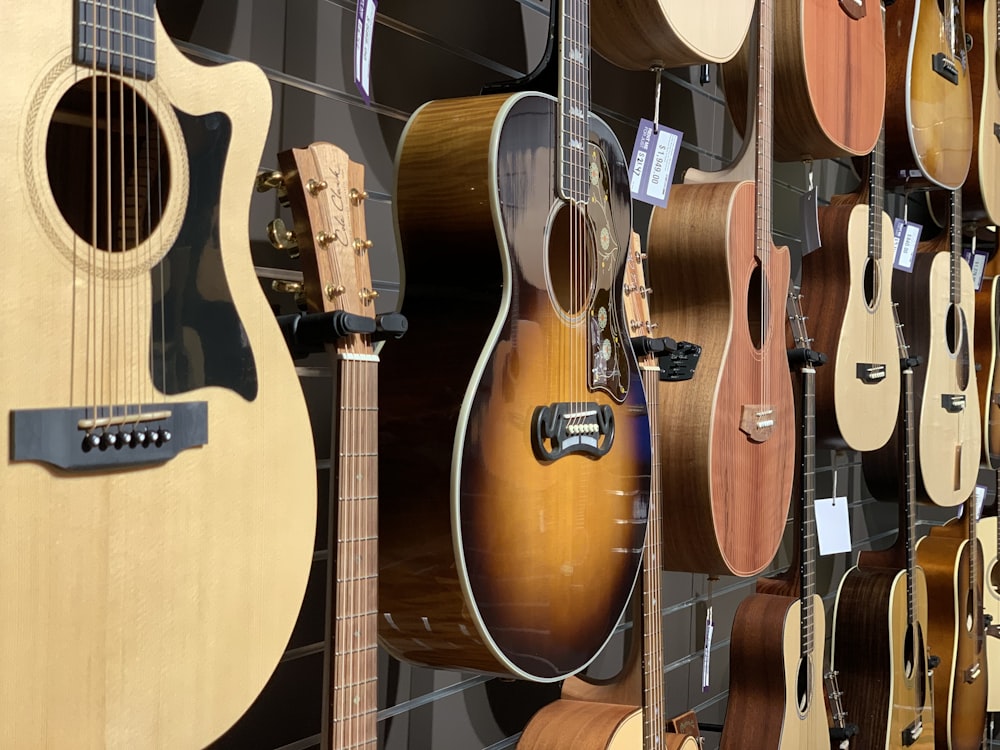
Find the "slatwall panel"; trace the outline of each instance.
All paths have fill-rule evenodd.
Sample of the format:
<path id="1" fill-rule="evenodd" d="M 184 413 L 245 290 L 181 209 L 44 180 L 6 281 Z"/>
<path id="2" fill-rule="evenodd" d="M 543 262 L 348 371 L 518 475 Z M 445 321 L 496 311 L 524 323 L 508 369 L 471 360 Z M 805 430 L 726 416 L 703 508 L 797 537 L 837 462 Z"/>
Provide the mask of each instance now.
<path id="1" fill-rule="evenodd" d="M 393 157 L 406 117 L 425 100 L 476 94 L 484 83 L 520 75 L 533 68 L 545 46 L 548 0 L 381 0 L 374 34 L 372 107 L 365 107 L 353 86 L 351 69 L 355 0 L 159 0 L 166 26 L 186 53 L 207 64 L 246 58 L 263 67 L 272 83 L 275 106 L 262 167 L 275 168 L 277 151 L 319 140 L 333 141 L 367 166 L 367 221 L 379 312 L 396 308 L 399 272 L 391 216 Z M 212 747 L 223 749 L 295 750 L 321 746 L 327 575 L 328 489 L 332 379 L 325 358 L 317 357 L 300 364 L 299 372 L 309 405 L 316 441 L 320 516 L 313 570 L 300 618 L 285 655 L 265 691 L 243 719 Z M 404 665 L 379 653 L 379 745 L 387 750 L 514 748 L 521 729 L 536 709 L 557 697 L 559 688 Z M 711 599 L 705 575 L 663 574 L 664 662 L 670 716 L 694 707 L 703 723 L 721 724 L 725 718 L 731 621 L 738 603 L 753 590 L 753 581 L 724 577 L 714 583 Z M 726 113 L 714 65 L 705 84 L 699 67 L 663 71 L 660 121 L 685 132 L 677 175 L 690 166 L 710 171 L 728 163 L 740 144 Z M 895 536 L 896 507 L 872 500 L 863 485 L 858 453 L 821 451 L 818 459 L 817 498 L 833 492 L 849 495 L 855 550 L 887 545 Z M 654 74 L 619 71 L 596 56 L 593 62 L 593 102 L 629 153 L 640 117 L 653 115 Z M 297 279 L 296 262 L 283 258 L 267 243 L 264 227 L 279 211 L 273 194 L 255 196 L 250 227 L 254 258 L 263 285 L 281 311 L 292 311 L 290 301 L 269 292 L 271 278 Z M 774 169 L 774 237 L 779 244 L 798 245 L 801 232 L 798 203 L 807 183 L 802 164 L 786 164 Z M 815 163 L 815 178 L 823 204 L 836 192 L 849 192 L 857 180 L 847 159 Z M 820 558 L 817 582 L 829 616 L 840 577 L 851 563 L 847 555 Z M 623 621 L 615 638 L 589 671 L 592 676 L 611 677 L 619 670 L 632 624 Z M 715 639 L 711 650 L 708 689 L 702 689 L 704 622 L 709 602 L 714 607 Z M 944 510 L 921 508 L 920 532 L 949 515 Z M 633 226 L 643 235 L 650 210 L 637 202 Z M 772 570 L 787 566 L 791 540 L 790 527 Z M 718 733 L 706 732 L 706 748 L 718 747 Z M 686 530 L 667 528 L 664 554 L 670 554 L 670 536 Z M 902 202 L 890 200 L 890 209 L 900 210 Z"/>

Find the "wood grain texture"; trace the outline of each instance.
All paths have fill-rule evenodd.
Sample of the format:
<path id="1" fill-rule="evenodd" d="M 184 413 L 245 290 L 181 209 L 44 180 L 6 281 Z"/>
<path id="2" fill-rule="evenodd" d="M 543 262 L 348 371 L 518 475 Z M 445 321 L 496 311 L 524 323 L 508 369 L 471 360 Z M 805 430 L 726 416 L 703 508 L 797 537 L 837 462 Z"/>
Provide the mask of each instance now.
<path id="1" fill-rule="evenodd" d="M 84 383 L 94 361 L 82 342 L 89 319 L 86 302 L 89 287 L 115 335 L 116 360 L 135 388 L 165 402 L 207 400 L 209 442 L 159 466 L 79 473 L 11 461 L 10 429 L 0 430 L 0 453 L 5 457 L 0 514 L 0 659 L 0 746 L 24 748 L 169 748 L 206 746 L 236 721 L 261 691 L 283 651 L 297 617 L 312 561 L 316 505 L 315 458 L 308 418 L 294 369 L 256 276 L 248 250 L 247 225 L 251 189 L 266 134 L 271 98 L 263 73 L 247 63 L 202 68 L 181 56 L 157 22 L 157 77 L 135 86 L 162 124 L 164 153 L 170 160 L 170 191 L 159 227 L 146 242 L 124 253 L 93 252 L 98 258 L 88 272 L 88 247 L 61 217 L 46 177 L 46 132 L 58 101 L 74 82 L 88 77 L 71 63 L 74 17 L 71 3 L 43 0 L 31 6 L 7 7 L 4 18 L 13 35 L 0 56 L 11 73 L 0 80 L 0 153 L 16 175 L 0 193 L 0 207 L 18 236 L 18 252 L 4 253 L 0 265 L 5 277 L 23 280 L 6 291 L 0 310 L 0 348 L 3 352 L 0 410 L 6 424 L 12 409 L 62 407 L 87 402 Z M 197 277 L 201 290 L 214 300 L 230 299 L 238 315 L 237 335 L 251 350 L 259 384 L 250 400 L 227 388 L 207 387 L 167 396 L 157 392 L 149 371 L 154 292 L 148 265 L 161 250 L 180 264 L 192 249 L 174 244 L 187 209 L 210 208 L 217 234 L 194 237 L 226 272 Z M 183 112 L 232 128 L 216 206 L 210 206 L 211 185 L 188 185 L 191 154 L 177 123 Z M 118 404 L 119 389 L 106 381 L 97 398 Z M 233 344 L 218 337 L 201 341 L 206 350 Z"/>
<path id="2" fill-rule="evenodd" d="M 911 355 L 922 357 L 923 364 L 914 370 L 915 409 L 917 416 L 917 500 L 953 508 L 965 501 L 975 484 L 981 452 L 981 422 L 978 412 L 977 376 L 973 367 L 964 388 L 960 387 L 960 361 L 948 348 L 946 330 L 950 289 L 949 236 L 945 231 L 939 238 L 921 244 L 916 256 L 913 273 L 893 271 L 893 298 L 897 303 Z M 898 429 L 884 448 L 862 455 L 862 465 L 867 486 L 876 497 L 894 501 L 898 496 Z M 968 324 L 965 335 L 970 352 L 974 349 L 972 279 L 968 264 L 959 262 L 962 292 L 961 306 Z M 965 408 L 954 414 L 942 408 L 942 396 L 959 394 L 965 397 Z"/>
<path id="3" fill-rule="evenodd" d="M 975 342 L 974 357 L 976 365 L 980 412 L 982 416 L 982 461 L 985 466 L 994 469 L 1000 469 L 1000 383 L 998 379 L 997 358 L 1000 354 L 997 320 L 1000 289 L 1000 277 L 991 276 L 983 279 L 981 289 L 975 293 Z"/>
<path id="4" fill-rule="evenodd" d="M 642 750 L 643 744 L 642 729 L 642 711 L 629 706 L 570 700 L 558 700 L 540 709 L 525 728 L 516 746 L 521 750 L 564 750 L 568 748 L 583 750 Z"/>
<path id="5" fill-rule="evenodd" d="M 944 20 L 936 2 L 925 0 L 899 0 L 886 10 L 886 91 L 885 114 L 887 180 L 895 178 L 901 170 L 919 169 L 929 181 L 941 187 L 955 189 L 965 181 L 971 160 L 973 123 L 971 87 L 966 67 L 951 52 L 951 45 L 945 33 Z M 941 52 L 953 61 L 958 71 L 958 85 L 953 84 L 931 69 L 932 57 Z M 964 7 L 963 0 L 945 0 L 946 8 L 952 1 Z"/>
<path id="6" fill-rule="evenodd" d="M 997 569 L 998 559 L 997 516 L 988 516 L 980 519 L 977 525 L 977 537 L 985 556 L 983 606 L 985 615 L 991 616 L 993 623 L 1000 623 L 1000 578 L 1000 570 Z M 1000 665 L 1000 639 L 993 637 L 986 637 L 986 662 L 995 666 L 988 676 L 987 703 L 986 710 L 991 713 L 1000 710 Z"/>
<path id="7" fill-rule="evenodd" d="M 970 554 L 976 554 L 976 570 L 983 571 L 983 552 L 978 540 L 969 541 L 964 533 L 965 523 L 953 521 L 943 527 L 935 527 L 917 543 L 918 560 L 926 575 L 929 600 L 936 603 L 929 611 L 928 630 L 928 644 L 931 655 L 938 655 L 942 661 L 935 671 L 934 698 L 936 747 L 949 750 L 977 750 L 980 746 L 985 723 L 988 682 L 987 655 L 985 649 L 977 644 L 977 637 L 965 625 L 971 622 L 974 629 L 983 625 L 978 611 L 982 601 L 982 578 L 978 578 L 978 589 L 970 598 L 968 589 Z M 980 675 L 969 683 L 965 678 L 966 671 L 977 664 L 980 669 Z"/>
<path id="8" fill-rule="evenodd" d="M 900 378 L 891 292 L 892 260 L 888 257 L 869 261 L 869 206 L 864 204 L 819 207 L 819 218 L 823 247 L 803 257 L 802 308 L 808 318 L 817 349 L 827 354 L 828 364 L 816 371 L 817 442 L 826 447 L 871 451 L 885 445 L 895 428 L 899 400 Z M 884 364 L 886 377 L 877 383 L 866 383 L 857 377 L 859 363 Z M 892 227 L 888 216 L 883 213 L 880 229 L 884 248 L 892 248 Z M 865 266 L 870 262 L 875 291 L 870 307 L 866 299 Z"/>
<path id="9" fill-rule="evenodd" d="M 650 298 L 651 316 L 673 338 L 701 344 L 703 353 L 693 380 L 660 383 L 660 428 L 664 473 L 664 528 L 686 528 L 686 533 L 674 537 L 663 562 L 667 569 L 751 575 L 761 571 L 775 555 L 787 515 L 794 464 L 795 425 L 791 383 L 785 354 L 784 303 L 789 275 L 787 250 L 773 248 L 770 254 L 767 309 L 768 326 L 761 351 L 755 349 L 751 340 L 747 314 L 754 259 L 754 185 L 745 182 L 674 186 L 667 208 L 652 211 L 647 242 L 651 286 L 659 291 Z M 768 440 L 752 442 L 739 428 L 743 405 L 763 402 L 774 405 L 775 429 Z"/>
<path id="10" fill-rule="evenodd" d="M 416 663 L 553 680 L 583 668 L 605 644 L 625 607 L 640 564 L 649 490 L 649 427 L 638 370 L 623 327 L 620 296 L 608 302 L 605 336 L 626 345 L 620 366 L 623 403 L 588 387 L 585 369 L 590 363 L 589 325 L 599 317 L 591 307 L 571 325 L 557 308 L 549 289 L 546 245 L 557 256 L 568 252 L 550 224 L 560 202 L 555 196 L 555 101 L 541 94 L 445 100 L 424 105 L 411 119 L 397 155 L 396 222 L 406 272 L 403 307 L 411 331 L 382 354 L 382 383 L 393 383 L 380 394 L 380 638 L 392 654 Z M 613 295 L 621 294 L 624 257 L 629 242 L 630 214 L 625 158 L 607 126 L 592 117 L 588 155 L 595 175 L 586 229 L 593 239 L 598 222 L 607 230 L 608 252 L 593 267 Z M 573 398 L 613 409 L 616 433 L 611 451 L 597 461 L 577 453 L 553 462 L 538 461 L 530 444 L 533 409 Z"/>
<path id="11" fill-rule="evenodd" d="M 720 742 L 720 750 L 771 750 L 828 750 L 830 743 L 823 693 L 823 658 L 821 647 L 816 651 L 808 667 L 811 689 L 805 709 L 800 712 L 797 699 L 797 674 L 799 666 L 801 602 L 797 599 L 767 594 L 753 594 L 741 602 L 734 618 L 730 651 L 730 691 L 726 717 Z M 821 599 L 815 595 L 813 607 L 816 645 L 825 643 L 825 621 Z"/>
<path id="12" fill-rule="evenodd" d="M 963 207 L 966 218 L 982 219 L 994 225 L 1000 222 L 1000 140 L 995 130 L 1000 123 L 1000 85 L 997 68 L 997 0 L 968 0 L 965 7 L 965 28 L 972 41 L 968 54 L 970 83 L 974 117 L 973 150 L 969 173 L 963 188 Z"/>
<path id="13" fill-rule="evenodd" d="M 840 581 L 835 606 L 830 658 L 831 668 L 837 670 L 843 705 L 851 722 L 858 724 L 860 731 L 850 744 L 860 750 L 901 750 L 905 747 L 934 748 L 934 718 L 924 636 L 928 614 L 926 581 L 922 569 L 916 568 L 914 579 L 915 625 L 912 651 L 907 653 L 907 611 L 906 570 L 858 566 L 850 569 Z M 915 743 L 903 745 L 903 732 L 918 721 L 923 725 L 922 733 Z"/>
<path id="14" fill-rule="evenodd" d="M 653 67 L 668 68 L 703 63 L 720 63 L 729 60 L 739 49 L 747 35 L 755 3 L 751 0 L 716 0 L 695 4 L 679 0 L 595 0 L 591 3 L 592 43 L 596 51 L 618 67 L 635 70 L 647 70 Z"/>
<path id="15" fill-rule="evenodd" d="M 774 154 L 777 161 L 829 158 L 851 154 L 858 155 L 869 153 L 875 145 L 881 127 L 886 90 L 884 38 L 879 3 L 866 0 L 867 14 L 860 20 L 853 20 L 837 2 L 822 0 L 778 0 L 775 5 L 774 66 Z M 747 66 L 751 57 L 744 43 L 744 50 L 724 66 L 723 82 L 734 123 L 741 134 L 746 131 L 745 101 Z"/>

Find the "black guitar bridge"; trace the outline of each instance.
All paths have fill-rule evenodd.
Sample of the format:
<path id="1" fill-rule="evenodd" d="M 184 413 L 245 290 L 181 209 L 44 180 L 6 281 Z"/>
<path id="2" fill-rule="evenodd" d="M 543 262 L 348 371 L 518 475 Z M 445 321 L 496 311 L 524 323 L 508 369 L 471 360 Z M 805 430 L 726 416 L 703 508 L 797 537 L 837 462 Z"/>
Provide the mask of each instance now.
<path id="1" fill-rule="evenodd" d="M 964 394 L 942 394 L 941 399 L 942 408 L 949 413 L 958 413 L 964 411 L 966 404 L 966 398 Z"/>
<path id="2" fill-rule="evenodd" d="M 863 384 L 876 384 L 884 381 L 886 374 L 886 364 L 864 363 L 857 363 L 856 372 L 857 377 Z"/>
<path id="3" fill-rule="evenodd" d="M 955 65 L 947 55 L 942 52 L 938 52 L 932 58 L 932 67 L 935 72 L 953 84 L 958 86 L 958 71 Z"/>
<path id="4" fill-rule="evenodd" d="M 701 346 L 685 341 L 677 342 L 676 349 L 658 358 L 660 369 L 660 382 L 676 382 L 690 380 L 694 375 L 702 350 Z"/>
<path id="5" fill-rule="evenodd" d="M 905 747 L 915 744 L 922 734 L 923 730 L 922 718 L 917 718 L 902 731 L 902 745 Z"/>
<path id="6" fill-rule="evenodd" d="M 610 406 L 594 403 L 571 403 L 561 402 L 535 408 L 531 421 L 532 445 L 536 458 L 542 461 L 552 462 L 572 453 L 580 453 L 597 459 L 609 451 L 614 439 L 614 412 Z"/>

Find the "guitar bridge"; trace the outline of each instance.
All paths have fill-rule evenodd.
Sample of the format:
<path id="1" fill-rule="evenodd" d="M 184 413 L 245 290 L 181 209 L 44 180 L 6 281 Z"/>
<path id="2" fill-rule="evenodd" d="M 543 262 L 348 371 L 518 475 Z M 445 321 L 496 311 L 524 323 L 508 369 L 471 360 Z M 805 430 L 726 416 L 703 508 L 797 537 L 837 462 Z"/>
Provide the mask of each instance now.
<path id="1" fill-rule="evenodd" d="M 980 664 L 978 662 L 964 672 L 964 681 L 969 684 L 973 683 L 979 676 L 981 672 Z"/>
<path id="2" fill-rule="evenodd" d="M 856 376 L 862 383 L 869 384 L 875 384 L 883 381 L 886 376 L 886 364 L 864 363 L 857 363 Z"/>
<path id="3" fill-rule="evenodd" d="M 932 59 L 932 69 L 939 75 L 954 85 L 958 85 L 958 71 L 955 65 L 947 55 L 943 52 L 937 52 Z"/>
<path id="4" fill-rule="evenodd" d="M 739 429 L 755 442 L 765 442 L 773 432 L 776 423 L 774 410 L 772 405 L 744 405 Z"/>
<path id="5" fill-rule="evenodd" d="M 604 455 L 609 451 L 614 439 L 615 420 L 612 408 L 607 405 L 600 406 L 596 403 L 568 403 L 562 402 L 535 408 L 531 421 L 531 431 L 532 447 L 537 458 L 542 461 L 552 462 L 572 453 L 580 453 L 596 458 Z"/>
<path id="6" fill-rule="evenodd" d="M 923 730 L 922 718 L 918 718 L 902 731 L 902 744 L 904 747 L 914 745 L 922 734 Z"/>
<path id="7" fill-rule="evenodd" d="M 964 394 L 942 394 L 941 401 L 942 408 L 949 413 L 958 413 L 964 411 L 966 404 L 966 398 Z"/>

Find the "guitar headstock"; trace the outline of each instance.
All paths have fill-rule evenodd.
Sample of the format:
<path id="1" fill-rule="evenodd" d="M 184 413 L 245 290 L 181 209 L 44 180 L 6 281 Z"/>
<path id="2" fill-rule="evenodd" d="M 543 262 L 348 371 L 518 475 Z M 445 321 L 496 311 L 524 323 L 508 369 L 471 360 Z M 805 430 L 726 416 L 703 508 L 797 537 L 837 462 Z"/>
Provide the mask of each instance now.
<path id="1" fill-rule="evenodd" d="M 802 295 L 796 285 L 791 286 L 786 304 L 786 310 L 790 325 L 794 348 L 805 350 L 810 350 L 813 339 L 809 337 L 806 324 L 806 317 L 803 312 L 801 304 Z"/>
<path id="2" fill-rule="evenodd" d="M 624 282 L 623 286 L 625 315 L 628 322 L 628 328 L 630 337 L 652 336 L 657 324 L 650 321 L 648 296 L 653 291 L 646 286 L 642 261 L 646 257 L 642 251 L 638 233 L 632 232 L 629 247 L 629 251 L 626 256 Z M 651 359 L 655 359 L 652 354 L 647 356 Z"/>
<path id="3" fill-rule="evenodd" d="M 294 218 L 294 241 L 300 254 L 304 280 L 302 289 L 309 312 L 333 312 L 340 311 L 365 318 L 375 319 L 374 301 L 379 294 L 373 290 L 368 254 L 372 242 L 367 239 L 363 203 L 367 196 L 364 190 L 364 167 L 350 160 L 343 150 L 329 143 L 317 142 L 303 149 L 291 149 L 278 154 L 283 187 Z M 371 351 L 369 335 L 349 334 L 337 344 L 340 351 Z"/>

